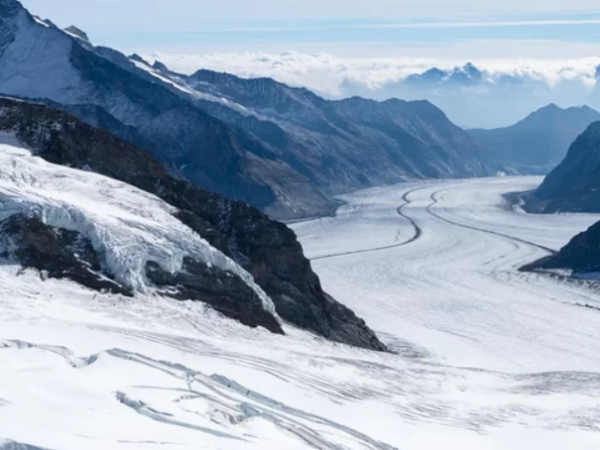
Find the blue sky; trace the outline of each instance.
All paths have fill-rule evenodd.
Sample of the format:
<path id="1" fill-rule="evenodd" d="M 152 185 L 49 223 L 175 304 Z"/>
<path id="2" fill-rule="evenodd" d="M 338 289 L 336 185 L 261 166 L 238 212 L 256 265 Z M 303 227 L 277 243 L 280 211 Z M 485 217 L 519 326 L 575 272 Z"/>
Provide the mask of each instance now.
<path id="1" fill-rule="evenodd" d="M 283 51 L 324 52 L 348 57 L 395 56 L 399 54 L 410 56 L 437 57 L 450 54 L 457 58 L 499 57 L 550 57 L 554 55 L 561 58 L 600 55 L 600 1 L 596 0 L 505 0 L 501 1 L 441 0 L 400 1 L 396 0 L 170 0 L 105 0 L 101 2 L 76 0 L 22 0 L 32 12 L 63 26 L 74 24 L 87 31 L 94 43 L 112 46 L 128 52 L 230 52 L 253 51 L 279 52 Z"/>

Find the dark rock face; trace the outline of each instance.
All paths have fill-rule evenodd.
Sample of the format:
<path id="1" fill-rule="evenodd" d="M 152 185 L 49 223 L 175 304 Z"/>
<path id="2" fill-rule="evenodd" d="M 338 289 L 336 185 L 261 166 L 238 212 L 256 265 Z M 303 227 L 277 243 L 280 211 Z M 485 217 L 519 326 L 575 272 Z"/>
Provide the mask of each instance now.
<path id="1" fill-rule="evenodd" d="M 156 286 L 166 288 L 162 294 L 180 300 L 197 300 L 209 304 L 212 308 L 226 316 L 237 320 L 243 324 L 252 327 L 262 326 L 275 334 L 283 334 L 283 330 L 275 318 L 263 308 L 261 299 L 241 278 L 230 272 L 220 270 L 189 258 L 184 258 L 182 270 L 176 274 L 171 274 L 162 270 L 159 265 L 153 262 L 148 262 L 146 268 L 146 275 Z"/>
<path id="2" fill-rule="evenodd" d="M 533 113 L 513 126 L 503 128 L 487 130 L 472 130 L 468 132 L 485 147 L 496 154 L 503 157 L 524 174 L 546 174 L 563 160 L 571 143 L 593 122 L 600 120 L 600 113 L 586 106 L 575 108 L 562 109 L 555 105 L 550 105 Z"/>
<path id="3" fill-rule="evenodd" d="M 589 126 L 584 133 L 579 136 L 571 146 L 567 155 L 563 162 L 550 173 L 539 188 L 525 197 L 526 209 L 531 212 L 551 213 L 560 212 L 600 212 L 600 121 Z"/>
<path id="4" fill-rule="evenodd" d="M 230 257 L 252 274 L 256 282 L 274 301 L 278 314 L 289 323 L 335 341 L 375 350 L 385 350 L 385 346 L 379 342 L 375 334 L 349 309 L 335 301 L 323 291 L 318 277 L 312 270 L 293 231 L 281 223 L 271 220 L 267 215 L 244 203 L 228 200 L 217 194 L 203 190 L 188 182 L 172 178 L 159 162 L 148 153 L 106 131 L 94 128 L 63 112 L 50 109 L 46 106 L 0 98 L 0 130 L 10 130 L 41 157 L 53 163 L 91 170 L 127 183 L 154 194 L 179 209 L 176 217 L 207 240 L 215 247 Z"/>
<path id="5" fill-rule="evenodd" d="M 584 232 L 576 236 L 562 249 L 556 254 L 548 257 L 529 265 L 525 266 L 522 270 L 542 270 L 559 269 L 570 270 L 574 274 L 583 274 L 596 272 L 600 272 L 600 223 L 597 223 Z"/>
<path id="6" fill-rule="evenodd" d="M 102 270 L 98 257 L 89 241 L 77 232 L 51 227 L 45 224 L 39 218 L 20 215 L 14 215 L 0 223 L 0 240 L 7 250 L 4 256 L 15 258 L 26 268 L 33 268 L 43 272 L 50 278 L 69 279 L 94 290 L 108 292 L 132 297 L 132 291 L 114 281 L 110 276 Z"/>

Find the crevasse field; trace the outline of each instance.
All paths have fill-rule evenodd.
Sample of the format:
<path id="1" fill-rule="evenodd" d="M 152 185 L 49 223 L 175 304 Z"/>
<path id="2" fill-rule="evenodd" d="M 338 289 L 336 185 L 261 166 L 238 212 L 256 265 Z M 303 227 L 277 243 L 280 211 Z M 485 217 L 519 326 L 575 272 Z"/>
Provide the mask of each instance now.
<path id="1" fill-rule="evenodd" d="M 11 264 L 0 265 L 0 449 L 97 450 L 188 449 L 452 450 L 600 449 L 600 309 L 600 292 L 582 283 L 567 282 L 559 278 L 518 272 L 519 267 L 561 247 L 574 235 L 600 219 L 591 215 L 533 216 L 509 209 L 502 200 L 502 193 L 535 187 L 539 178 L 502 178 L 405 184 L 353 193 L 337 216 L 293 225 L 327 291 L 356 311 L 397 354 L 379 354 L 333 344 L 287 326 L 285 337 L 243 327 L 191 302 L 175 302 L 148 294 L 129 299 L 94 293 L 69 282 L 49 280 Z M 19 180 L 2 170 L 3 196 L 18 188 L 26 192 L 28 183 L 48 183 L 48 167 L 28 160 L 31 178 Z M 162 216 L 163 205 L 145 194 L 145 202 L 126 201 L 128 214 L 144 213 L 143 231 L 149 233 Z M 179 229 L 151 241 L 155 253 L 163 243 L 174 253 Z M 59 194 L 46 192 L 52 202 L 60 203 Z M 123 247 L 114 260 L 131 255 Z M 112 195 L 108 187 L 98 195 Z M 12 158 L 28 157 L 14 151 Z M 65 197 L 77 194 L 65 188 Z M 140 224 L 128 216 L 130 226 Z"/>

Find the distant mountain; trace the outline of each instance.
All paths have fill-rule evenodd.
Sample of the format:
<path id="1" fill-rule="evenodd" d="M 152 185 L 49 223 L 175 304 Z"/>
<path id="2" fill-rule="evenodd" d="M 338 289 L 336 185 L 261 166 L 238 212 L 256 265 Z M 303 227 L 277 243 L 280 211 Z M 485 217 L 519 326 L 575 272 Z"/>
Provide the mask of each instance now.
<path id="1" fill-rule="evenodd" d="M 552 104 L 536 111 L 514 125 L 509 127 L 489 130 L 479 129 L 469 130 L 469 133 L 485 147 L 506 158 L 512 165 L 523 173 L 534 174 L 546 174 L 563 160 L 571 143 L 592 123 L 600 120 L 600 113 L 586 106 L 574 108 L 562 109 Z"/>
<path id="2" fill-rule="evenodd" d="M 526 74 L 501 73 L 483 70 L 471 63 L 451 69 L 442 69 L 434 67 L 423 72 L 413 74 L 395 81 L 391 81 L 372 89 L 359 81 L 346 80 L 340 87 L 343 95 L 355 95 L 383 100 L 392 97 L 408 99 L 426 99 L 445 111 L 452 121 L 465 128 L 492 128 L 512 124 L 532 111 L 552 102 L 573 102 L 575 98 L 583 102 L 589 95 L 589 91 L 582 85 L 560 87 L 566 94 L 556 92 L 542 79 Z"/>
<path id="3" fill-rule="evenodd" d="M 0 174 L 0 259 L 38 270 L 49 278 L 67 278 L 91 289 L 125 295 L 136 295 L 147 290 L 161 296 L 203 302 L 224 315 L 249 326 L 261 326 L 277 334 L 283 331 L 274 314 L 291 324 L 334 341 L 375 350 L 385 350 L 373 332 L 351 311 L 324 292 L 293 231 L 245 203 L 232 201 L 170 176 L 150 154 L 106 131 L 89 126 L 71 115 L 40 104 L 0 97 L 0 160 L 4 164 Z"/>
<path id="4" fill-rule="evenodd" d="M 413 178 L 436 177 L 460 177 L 492 175 L 505 170 L 503 164 L 488 154 L 465 132 L 451 123 L 441 111 L 426 102 L 376 102 L 357 99 L 332 103 L 304 89 L 294 89 L 269 79 L 248 80 L 204 70 L 188 77 L 171 72 L 161 63 L 151 65 L 135 54 L 131 59 L 112 49 L 93 46 L 83 31 L 74 26 L 62 31 L 51 23 L 32 16 L 15 0 L 0 0 L 0 93 L 41 100 L 72 113 L 93 125 L 103 127 L 151 152 L 176 176 L 234 199 L 245 201 L 281 219 L 332 213 L 338 205 L 330 196 L 352 189 Z"/>
<path id="5" fill-rule="evenodd" d="M 279 150 L 281 158 L 330 192 L 339 193 L 351 188 L 387 183 L 413 178 L 467 177 L 472 176 L 493 175 L 506 168 L 498 159 L 490 156 L 461 129 L 450 122 L 443 112 L 428 102 L 420 101 L 408 102 L 395 99 L 381 102 L 356 97 L 338 101 L 327 101 L 305 89 L 292 88 L 268 78 L 256 79 L 244 79 L 228 74 L 202 70 L 189 77 L 163 72 L 160 73 L 195 90 L 226 101 L 203 102 L 203 107 L 212 114 L 233 125 L 240 127 Z"/>
<path id="6" fill-rule="evenodd" d="M 576 277 L 582 277 L 600 279 L 600 223 L 596 223 L 586 231 L 581 233 L 573 238 L 569 243 L 556 254 L 547 257 L 526 266 L 521 270 L 558 270 L 565 271 L 570 275 Z"/>
<path id="7" fill-rule="evenodd" d="M 526 197 L 526 207 L 529 211 L 550 213 L 559 212 L 600 212 L 600 121 L 590 125 L 575 141 L 571 146 L 565 158 L 545 179 L 541 186 Z"/>
<path id="8" fill-rule="evenodd" d="M 450 71 L 446 71 L 435 68 L 430 69 L 420 74 L 415 74 L 411 75 L 404 80 L 405 84 L 415 87 L 428 89 L 432 88 L 465 87 L 480 85 L 484 82 L 483 74 L 473 63 L 468 63 L 462 67 L 457 67 Z"/>

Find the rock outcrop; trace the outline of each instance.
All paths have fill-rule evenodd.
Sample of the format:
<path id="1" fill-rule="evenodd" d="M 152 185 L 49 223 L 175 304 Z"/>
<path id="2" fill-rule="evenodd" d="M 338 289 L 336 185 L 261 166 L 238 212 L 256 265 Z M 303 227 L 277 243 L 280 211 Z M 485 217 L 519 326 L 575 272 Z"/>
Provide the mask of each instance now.
<path id="1" fill-rule="evenodd" d="M 245 325 L 252 327 L 262 326 L 275 334 L 284 334 L 281 326 L 274 316 L 264 309 L 260 297 L 240 278 L 232 272 L 219 270 L 206 264 L 188 257 L 183 260 L 182 270 L 174 274 L 164 271 L 156 262 L 148 262 L 146 266 L 146 276 L 157 286 L 164 289 L 161 293 L 166 296 L 180 300 L 196 300 L 208 304 L 215 310 L 230 318 L 234 319 Z"/>
<path id="2" fill-rule="evenodd" d="M 103 271 L 99 259 L 90 242 L 83 236 L 76 232 L 49 226 L 37 217 L 28 217 L 20 214 L 10 216 L 0 223 L 0 248 L 4 248 L 0 256 L 11 259 L 15 259 L 26 268 L 38 269 L 43 276 L 60 279 L 69 279 L 96 291 L 103 291 L 132 297 L 132 291 L 113 280 L 110 274 Z"/>
<path id="3" fill-rule="evenodd" d="M 588 275 L 593 273 L 598 274 L 597 278 L 600 278 L 600 223 L 597 223 L 584 232 L 577 235 L 564 247 L 557 253 L 526 266 L 521 270 L 564 270 L 575 276 Z"/>

